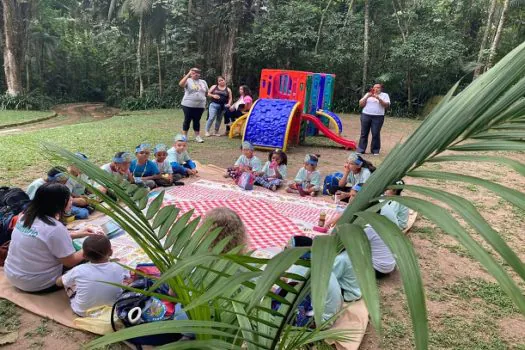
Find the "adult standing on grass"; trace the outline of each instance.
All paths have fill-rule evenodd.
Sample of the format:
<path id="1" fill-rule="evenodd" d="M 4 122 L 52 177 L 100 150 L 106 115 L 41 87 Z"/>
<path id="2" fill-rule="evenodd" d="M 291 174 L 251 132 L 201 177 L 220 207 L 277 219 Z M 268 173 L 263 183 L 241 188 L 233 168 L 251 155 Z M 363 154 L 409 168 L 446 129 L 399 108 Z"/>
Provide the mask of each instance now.
<path id="1" fill-rule="evenodd" d="M 196 68 L 192 68 L 180 81 L 179 84 L 184 90 L 184 95 L 181 103 L 184 114 L 183 133 L 186 137 L 191 123 L 193 123 L 193 128 L 195 135 L 195 140 L 200 143 L 205 142 L 200 135 L 200 121 L 206 105 L 206 98 L 208 90 L 208 86 L 205 80 L 200 79 L 200 69 Z"/>
<path id="2" fill-rule="evenodd" d="M 365 153 L 368 145 L 368 136 L 371 130 L 372 138 L 370 150 L 373 155 L 379 155 L 381 146 L 380 133 L 384 121 L 385 111 L 390 105 L 389 95 L 383 92 L 382 91 L 382 84 L 375 84 L 371 90 L 359 101 L 359 106 L 363 108 L 361 115 L 361 130 L 359 144 L 357 149 L 357 153 Z"/>
<path id="3" fill-rule="evenodd" d="M 11 284 L 23 291 L 37 293 L 46 293 L 61 289 L 55 285 L 56 279 L 62 275 L 64 267 L 71 268 L 77 265 L 83 261 L 83 251 L 76 252 L 71 239 L 97 234 L 91 230 L 87 229 L 70 233 L 60 220 L 63 215 L 71 210 L 72 202 L 71 193 L 65 185 L 57 183 L 46 183 L 37 189 L 34 197 L 13 231 L 4 268 L 5 275 Z"/>
<path id="4" fill-rule="evenodd" d="M 219 132 L 223 114 L 225 110 L 225 105 L 229 107 L 232 103 L 232 94 L 231 89 L 227 87 L 225 78 L 220 75 L 217 79 L 217 84 L 212 86 L 208 91 L 208 95 L 211 99 L 209 106 L 209 116 L 206 125 L 205 132 L 205 136 L 207 137 L 211 136 L 210 131 L 213 123 L 215 122 L 215 131 L 214 136 L 220 136 Z"/>

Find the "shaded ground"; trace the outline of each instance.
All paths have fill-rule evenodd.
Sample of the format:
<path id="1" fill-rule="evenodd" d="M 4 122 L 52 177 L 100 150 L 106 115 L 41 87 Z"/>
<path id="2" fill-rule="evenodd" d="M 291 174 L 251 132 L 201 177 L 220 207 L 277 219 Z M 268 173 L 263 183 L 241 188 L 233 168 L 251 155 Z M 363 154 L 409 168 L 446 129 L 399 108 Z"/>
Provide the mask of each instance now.
<path id="1" fill-rule="evenodd" d="M 409 235 L 417 252 L 427 294 L 431 349 L 525 349 L 523 334 L 525 319 L 479 264 L 474 261 L 466 250 L 424 218 L 419 218 Z M 94 163 L 101 164 L 108 161 L 113 153 L 120 150 L 130 150 L 141 141 L 169 143 L 175 133 L 179 131 L 182 120 L 180 111 L 167 110 L 136 112 L 95 123 L 80 125 L 69 125 L 47 130 L 29 132 L 19 136 L 8 136 L 0 141 L 0 153 L 4 155 L 2 147 L 11 147 L 48 138 L 70 149 L 85 152 Z M 518 254 L 525 261 L 525 212 L 514 208 L 494 194 L 476 186 L 435 181 L 425 181 L 409 178 L 406 182 L 441 186 L 472 201 L 482 214 Z M 413 342 L 407 308 L 399 275 L 395 274 L 380 282 L 383 318 L 383 332 L 381 337 L 369 327 L 361 349 L 412 349 Z M 71 330 L 50 321 L 45 322 L 40 318 L 17 308 L 12 308 L 20 313 L 20 340 L 6 349 L 40 348 L 44 349 L 59 348 L 76 349 L 93 337 L 83 332 Z M 321 153 L 320 171 L 324 174 L 340 169 L 348 153 L 323 137 L 307 138 L 307 145 L 289 150 L 289 172 L 291 177 L 301 166 L 305 154 L 309 152 Z M 443 163 L 428 165 L 429 169 L 467 174 L 495 181 L 521 191 L 525 188 L 524 178 L 508 168 L 480 163 Z M 225 137 L 207 138 L 205 144 L 189 143 L 190 154 L 199 161 L 225 167 L 232 164 L 238 154 L 239 140 L 229 140 Z M 27 152 L 27 162 L 22 164 L 15 154 L 0 166 L 0 181 L 3 174 L 8 174 L 7 181 L 24 186 L 40 174 L 48 165 L 38 152 Z M 383 148 L 381 157 L 366 157 L 379 165 L 390 149 L 413 131 L 420 123 L 411 120 L 387 118 L 383 130 Z M 358 137 L 358 116 L 343 116 L 344 136 L 354 139 Z M 525 163 L 525 153 L 514 154 L 509 156 Z M 0 328 L 2 325 L 2 310 L 8 306 L 0 306 Z M 258 153 L 262 159 L 265 153 Z"/>

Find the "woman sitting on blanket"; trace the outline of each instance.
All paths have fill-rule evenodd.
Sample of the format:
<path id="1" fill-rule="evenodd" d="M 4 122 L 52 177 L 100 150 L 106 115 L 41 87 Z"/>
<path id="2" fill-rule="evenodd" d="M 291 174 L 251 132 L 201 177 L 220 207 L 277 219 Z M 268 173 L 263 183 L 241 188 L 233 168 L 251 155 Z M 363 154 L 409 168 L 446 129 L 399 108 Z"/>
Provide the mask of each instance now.
<path id="1" fill-rule="evenodd" d="M 37 189 L 34 198 L 16 225 L 13 231 L 4 270 L 6 276 L 10 283 L 16 287 L 26 292 L 39 293 L 46 293 L 61 289 L 55 285 L 56 279 L 62 275 L 64 268 L 72 268 L 83 261 L 83 250 L 76 252 L 71 239 L 84 237 L 98 234 L 91 229 L 87 229 L 70 233 L 60 220 L 65 213 L 70 211 L 72 204 L 71 193 L 65 185 L 57 183 L 46 183 Z"/>

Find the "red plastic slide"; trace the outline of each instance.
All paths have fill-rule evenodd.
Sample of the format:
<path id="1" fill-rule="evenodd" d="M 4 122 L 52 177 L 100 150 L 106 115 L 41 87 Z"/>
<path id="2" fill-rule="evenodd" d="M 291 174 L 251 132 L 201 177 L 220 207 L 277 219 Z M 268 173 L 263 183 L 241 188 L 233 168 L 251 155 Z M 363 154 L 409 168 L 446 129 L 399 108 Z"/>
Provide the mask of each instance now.
<path id="1" fill-rule="evenodd" d="M 311 122 L 327 137 L 333 141 L 341 145 L 347 149 L 356 149 L 356 144 L 354 141 L 343 138 L 333 132 L 326 126 L 316 117 L 312 115 L 307 114 L 303 114 L 302 117 L 305 120 Z"/>

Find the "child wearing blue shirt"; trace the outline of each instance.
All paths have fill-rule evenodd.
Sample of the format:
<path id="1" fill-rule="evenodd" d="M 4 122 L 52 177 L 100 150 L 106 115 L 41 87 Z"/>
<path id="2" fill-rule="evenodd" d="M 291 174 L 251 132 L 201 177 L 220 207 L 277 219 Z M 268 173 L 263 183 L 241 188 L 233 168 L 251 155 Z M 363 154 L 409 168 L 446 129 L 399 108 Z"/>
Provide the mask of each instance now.
<path id="1" fill-rule="evenodd" d="M 305 156 L 304 165 L 298 172 L 294 180 L 294 183 L 290 184 L 286 191 L 289 193 L 298 193 L 302 196 L 310 195 L 311 196 L 316 196 L 319 192 L 321 188 L 321 176 L 320 172 L 316 170 L 318 164 L 318 160 L 320 155 L 309 154 Z"/>
<path id="2" fill-rule="evenodd" d="M 241 148 L 242 153 L 241 155 L 234 164 L 234 166 L 227 169 L 227 173 L 223 177 L 230 177 L 236 180 L 244 172 L 253 172 L 257 173 L 260 172 L 262 167 L 259 158 L 254 155 L 254 149 L 253 145 L 249 142 L 246 141 L 242 143 Z"/>
<path id="3" fill-rule="evenodd" d="M 174 139 L 173 147 L 167 151 L 168 159 L 173 171 L 173 174 L 179 174 L 186 177 L 197 174 L 196 164 L 192 161 L 187 150 L 187 137 L 181 134 L 177 134 Z"/>
<path id="4" fill-rule="evenodd" d="M 151 189 L 155 188 L 157 186 L 155 181 L 161 178 L 159 170 L 157 166 L 153 161 L 149 160 L 149 157 L 151 153 L 151 145 L 143 143 L 136 147 L 135 151 L 136 159 L 131 162 L 130 167 L 130 171 L 133 177 L 136 184 L 141 184 Z"/>
<path id="5" fill-rule="evenodd" d="M 287 156 L 282 150 L 277 149 L 269 153 L 268 161 L 266 162 L 261 171 L 257 175 L 255 182 L 255 184 L 259 185 L 271 190 L 271 191 L 275 191 L 281 186 L 287 175 Z"/>

